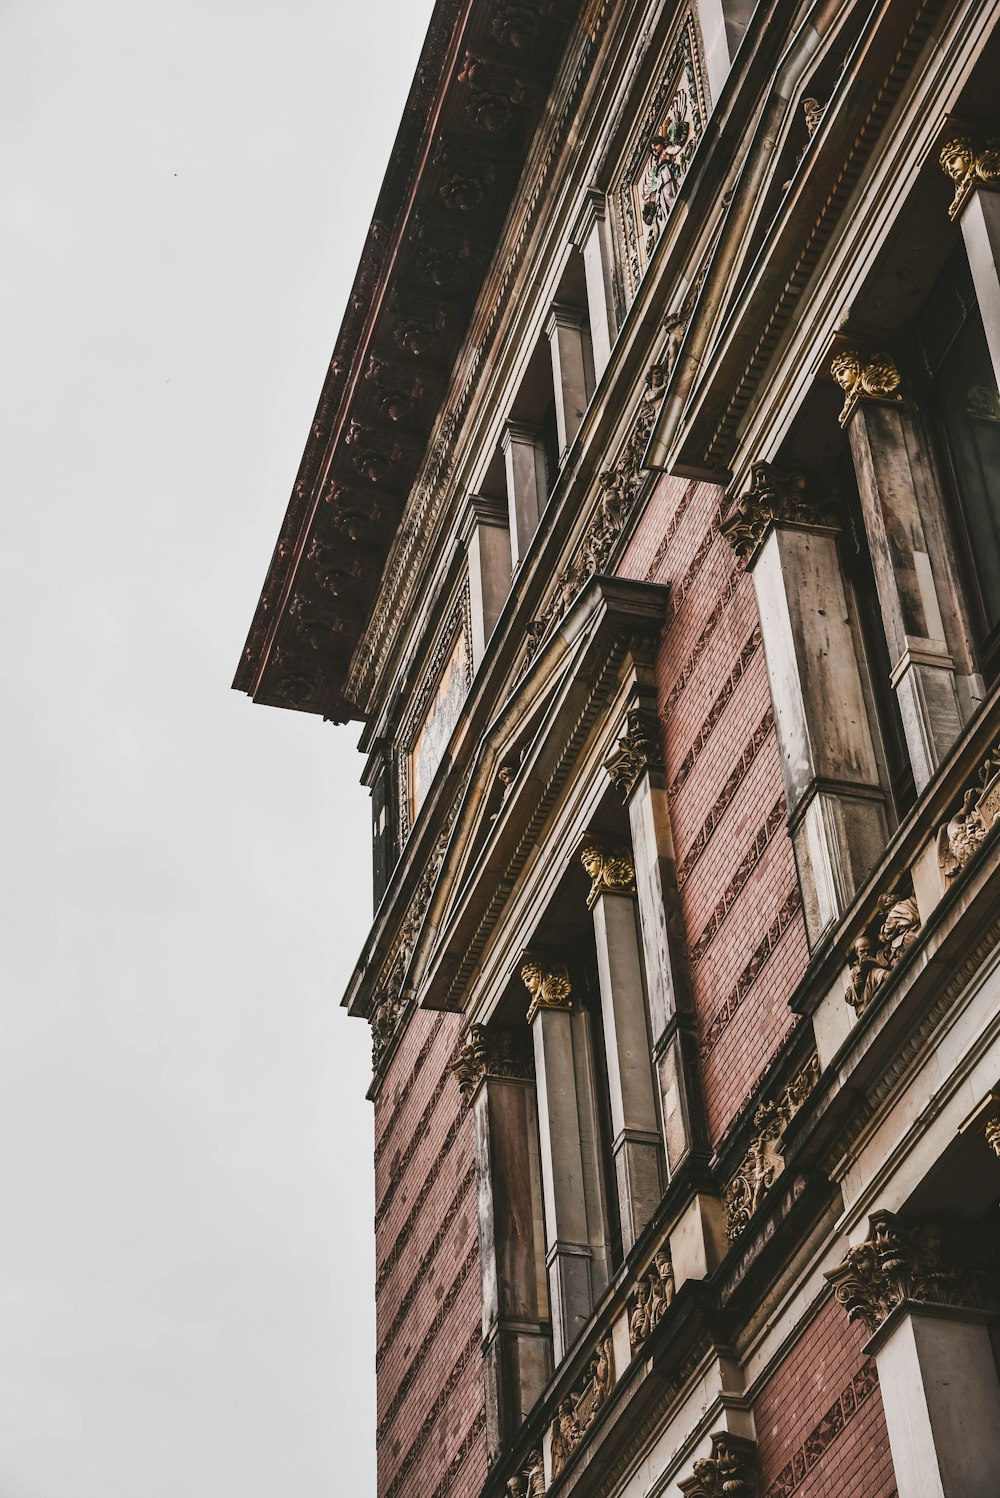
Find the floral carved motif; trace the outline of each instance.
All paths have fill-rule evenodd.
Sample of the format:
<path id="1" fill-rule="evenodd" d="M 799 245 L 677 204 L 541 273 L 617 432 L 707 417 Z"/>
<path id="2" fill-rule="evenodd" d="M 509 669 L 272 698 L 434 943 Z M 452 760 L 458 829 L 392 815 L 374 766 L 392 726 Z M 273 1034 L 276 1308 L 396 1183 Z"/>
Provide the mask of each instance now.
<path id="1" fill-rule="evenodd" d="M 657 363 L 648 369 L 644 393 L 622 454 L 612 468 L 601 473 L 598 480 L 600 499 L 575 555 L 559 574 L 554 593 L 543 613 L 527 626 L 526 666 L 533 659 L 543 639 L 568 610 L 588 581 L 607 565 L 615 545 L 634 509 L 643 483 L 643 457 L 656 412 L 665 390 L 664 368 Z"/>
<path id="2" fill-rule="evenodd" d="M 634 863 L 629 849 L 616 847 L 612 849 L 598 839 L 587 836 L 580 850 L 580 860 L 592 883 L 587 899 L 588 908 L 592 908 L 602 894 L 621 894 L 634 895 L 636 891 Z"/>
<path id="3" fill-rule="evenodd" d="M 552 1424 L 552 1473 L 554 1478 L 561 1471 L 594 1422 L 609 1396 L 615 1381 L 614 1359 L 612 1338 L 607 1336 L 599 1340 L 583 1381 L 579 1388 L 562 1400 Z"/>
<path id="4" fill-rule="evenodd" d="M 639 1352 L 673 1301 L 675 1282 L 671 1258 L 666 1246 L 662 1246 L 656 1253 L 652 1264 L 647 1272 L 636 1284 L 629 1320 L 630 1347 L 634 1356 Z"/>
<path id="5" fill-rule="evenodd" d="M 653 713 L 636 708 L 627 713 L 625 731 L 611 754 L 605 759 L 603 767 L 624 801 L 628 800 L 643 774 L 650 769 L 662 767 L 659 721 Z"/>
<path id="6" fill-rule="evenodd" d="M 993 140 L 978 146 L 969 135 L 959 135 L 948 140 L 942 148 L 939 157 L 940 167 L 955 185 L 955 194 L 948 211 L 949 218 L 953 220 L 957 218 L 969 194 L 977 187 L 994 188 L 1000 181 L 1000 144 Z"/>
<path id="7" fill-rule="evenodd" d="M 566 966 L 560 963 L 544 965 L 535 954 L 525 951 L 520 972 L 521 977 L 531 997 L 526 1021 L 530 1024 L 538 1010 L 549 1009 L 568 1011 L 572 1009 L 571 984 Z"/>
<path id="8" fill-rule="evenodd" d="M 735 502 L 720 528 L 740 558 L 745 561 L 755 553 L 772 523 L 812 525 L 831 524 L 824 504 L 811 493 L 806 475 L 798 471 L 783 473 L 767 462 L 759 461 L 751 465 L 749 487 Z"/>
<path id="9" fill-rule="evenodd" d="M 716 1432 L 711 1435 L 711 1456 L 695 1460 L 691 1477 L 679 1481 L 678 1485 L 685 1498 L 754 1498 L 758 1490 L 756 1479 L 756 1444 L 750 1440 L 724 1432 Z"/>
<path id="10" fill-rule="evenodd" d="M 461 1045 L 447 1065 L 447 1070 L 455 1074 L 463 1099 L 470 1101 L 483 1080 L 488 1077 L 502 1079 L 530 1079 L 533 1073 L 531 1057 L 518 1046 L 516 1037 L 508 1030 L 489 1031 L 481 1025 L 473 1024 L 469 1029 Z"/>
<path id="11" fill-rule="evenodd" d="M 942 874 L 949 881 L 956 877 L 977 852 L 1000 817 L 1000 744 L 993 747 L 976 773 L 976 784 L 965 791 L 961 803 L 949 819 L 937 830 L 937 857 Z"/>
<path id="12" fill-rule="evenodd" d="M 849 1321 L 860 1320 L 873 1334 L 897 1306 L 906 1301 L 977 1309 L 982 1306 L 982 1275 L 968 1261 L 966 1250 L 945 1240 L 939 1225 L 933 1221 L 913 1222 L 892 1212 L 878 1212 L 869 1218 L 869 1238 L 849 1250 L 841 1265 L 825 1274 L 841 1306 L 846 1310 Z"/>
<path id="13" fill-rule="evenodd" d="M 857 349 L 841 349 L 830 363 L 830 374 L 845 393 L 845 402 L 838 418 L 840 426 L 846 425 L 859 401 L 864 400 L 893 403 L 900 403 L 902 399 L 900 391 L 901 377 L 892 357 L 886 353 L 866 353 Z"/>
<path id="14" fill-rule="evenodd" d="M 910 894 L 897 890 L 885 894 L 879 899 L 874 915 L 863 933 L 856 938 L 847 953 L 851 979 L 844 997 L 860 1016 L 868 1008 L 876 994 L 909 949 L 919 938 L 921 922 L 915 899 Z"/>
<path id="15" fill-rule="evenodd" d="M 728 1237 L 732 1242 L 746 1229 L 769 1189 L 783 1171 L 784 1163 L 778 1145 L 789 1123 L 802 1106 L 819 1080 L 821 1063 L 814 1054 L 777 1099 L 758 1106 L 754 1119 L 755 1136 L 744 1160 L 724 1192 Z"/>

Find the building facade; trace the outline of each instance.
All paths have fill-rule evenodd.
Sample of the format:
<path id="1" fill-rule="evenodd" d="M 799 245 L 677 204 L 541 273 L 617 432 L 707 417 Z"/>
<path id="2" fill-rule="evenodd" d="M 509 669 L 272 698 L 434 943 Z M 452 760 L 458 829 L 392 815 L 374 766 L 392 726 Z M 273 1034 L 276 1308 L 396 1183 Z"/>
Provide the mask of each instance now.
<path id="1" fill-rule="evenodd" d="M 439 0 L 236 685 L 263 703 L 361 722 L 373 813 L 374 919 L 343 1002 L 371 1025 L 374 1066 L 379 1498 L 656 1498 L 996 1498 L 1000 1491 L 997 1232 L 1000 1191 L 1000 124 L 1000 4 L 960 0 Z"/>

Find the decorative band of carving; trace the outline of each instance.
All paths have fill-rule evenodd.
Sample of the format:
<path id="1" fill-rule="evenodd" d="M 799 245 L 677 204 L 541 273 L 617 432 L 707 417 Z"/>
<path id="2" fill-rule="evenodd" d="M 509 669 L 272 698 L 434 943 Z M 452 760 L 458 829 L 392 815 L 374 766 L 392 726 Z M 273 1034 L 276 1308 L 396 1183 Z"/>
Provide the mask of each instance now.
<path id="1" fill-rule="evenodd" d="M 634 1294 L 630 1300 L 629 1331 L 630 1345 L 633 1357 L 639 1353 L 673 1301 L 675 1285 L 675 1279 L 669 1248 L 664 1244 L 656 1251 L 652 1264 L 644 1276 L 636 1282 Z"/>
<path id="2" fill-rule="evenodd" d="M 975 1309 L 983 1306 L 983 1273 L 970 1260 L 970 1238 L 967 1230 L 949 1240 L 935 1221 L 913 1221 L 885 1210 L 869 1217 L 869 1235 L 865 1241 L 849 1250 L 841 1266 L 825 1273 L 839 1304 L 846 1310 L 849 1321 L 860 1320 L 872 1335 L 900 1303 L 907 1302 Z"/>
<path id="3" fill-rule="evenodd" d="M 675 797 L 686 781 L 711 737 L 712 733 L 745 673 L 761 643 L 761 632 L 758 624 L 751 633 L 694 738 L 668 788 L 668 798 Z"/>
<path id="4" fill-rule="evenodd" d="M 742 561 L 748 561 L 758 549 L 769 527 L 774 523 L 788 523 L 806 525 L 829 525 L 831 521 L 825 502 L 812 493 L 807 476 L 801 471 L 781 472 L 768 462 L 761 461 L 751 464 L 749 487 L 737 500 L 721 525 L 722 531 Z"/>
<path id="5" fill-rule="evenodd" d="M 777 1146 L 789 1123 L 802 1106 L 818 1082 L 821 1072 L 818 1057 L 814 1054 L 776 1100 L 761 1104 L 754 1117 L 755 1135 L 745 1158 L 724 1192 L 728 1236 L 732 1242 L 746 1229 L 767 1192 L 783 1171 L 784 1163 Z"/>
<path id="6" fill-rule="evenodd" d="M 773 725 L 773 708 L 769 705 L 726 780 L 713 805 L 676 870 L 677 888 L 682 888 L 712 837 L 724 814 L 746 777 L 759 751 L 770 735 Z"/>
<path id="7" fill-rule="evenodd" d="M 804 1483 L 816 1464 L 842 1432 L 878 1386 L 878 1377 L 874 1359 L 869 1357 L 842 1391 L 836 1402 L 829 1408 L 767 1490 L 763 1498 L 790 1498 Z"/>
<path id="8" fill-rule="evenodd" d="M 662 765 L 661 737 L 659 720 L 652 713 L 636 708 L 627 713 L 625 731 L 612 752 L 604 761 L 603 768 L 626 803 L 643 774 Z"/>
<path id="9" fill-rule="evenodd" d="M 678 1485 L 685 1498 L 754 1498 L 758 1491 L 756 1442 L 726 1432 L 714 1432 L 711 1437 L 711 1455 L 694 1461 L 691 1476 L 679 1481 Z"/>
<path id="10" fill-rule="evenodd" d="M 902 399 L 900 391 L 901 377 L 892 356 L 884 352 L 867 353 L 857 349 L 842 349 L 834 357 L 830 366 L 830 374 L 845 393 L 845 402 L 838 419 L 840 426 L 846 425 L 859 401 L 864 400 L 886 403 L 900 403 Z"/>
<path id="11" fill-rule="evenodd" d="M 786 808 L 785 800 L 782 792 L 772 807 L 764 824 L 758 831 L 752 843 L 743 856 L 723 894 L 714 909 L 710 918 L 690 950 L 689 956 L 692 966 L 700 961 L 717 934 L 734 903 L 760 861 L 775 832 L 784 824 Z"/>
<path id="12" fill-rule="evenodd" d="M 851 981 L 844 998 L 860 1016 L 870 1005 L 876 994 L 909 949 L 919 938 L 921 919 L 911 891 L 895 890 L 882 895 L 877 902 L 875 913 L 863 932 L 852 944 L 848 953 Z"/>
<path id="13" fill-rule="evenodd" d="M 741 567 L 735 566 L 706 620 L 696 643 L 669 692 L 661 710 L 661 717 L 665 723 L 689 683 L 700 659 L 711 640 L 730 602 L 741 584 L 743 577 Z"/>
<path id="14" fill-rule="evenodd" d="M 553 1421 L 551 1439 L 552 1477 L 556 1477 L 562 1470 L 593 1424 L 608 1398 L 615 1381 L 615 1369 L 612 1339 L 609 1334 L 599 1340 L 582 1382 L 562 1400 Z"/>
<path id="15" fill-rule="evenodd" d="M 609 846 L 587 834 L 580 849 L 580 860 L 592 882 L 587 898 L 588 908 L 592 908 L 603 894 L 635 895 L 636 890 L 634 862 L 631 851 L 626 848 Z"/>
<path id="16" fill-rule="evenodd" d="M 529 1025 L 539 1011 L 545 1009 L 568 1011 L 572 1009 L 571 984 L 566 966 L 558 962 L 545 967 L 535 954 L 524 952 L 520 975 L 531 997 L 527 1017 Z"/>
<path id="17" fill-rule="evenodd" d="M 797 883 L 787 894 L 775 918 L 739 976 L 733 988 L 708 1025 L 701 1042 L 701 1053 L 704 1060 L 712 1052 L 772 953 L 801 907 L 801 895 Z"/>
<path id="18" fill-rule="evenodd" d="M 949 219 L 956 219 L 970 193 L 977 187 L 994 188 L 1000 181 L 1000 144 L 993 140 L 977 145 L 969 135 L 961 134 L 950 138 L 942 148 L 939 157 L 940 167 L 954 184 L 955 194 L 948 211 Z"/>
<path id="19" fill-rule="evenodd" d="M 531 1057 L 518 1045 L 517 1038 L 510 1030 L 487 1031 L 482 1025 L 475 1024 L 470 1027 L 464 1040 L 447 1066 L 447 1070 L 455 1075 L 464 1100 L 469 1103 L 482 1082 L 488 1077 L 499 1079 L 530 1079 L 533 1074 Z"/>

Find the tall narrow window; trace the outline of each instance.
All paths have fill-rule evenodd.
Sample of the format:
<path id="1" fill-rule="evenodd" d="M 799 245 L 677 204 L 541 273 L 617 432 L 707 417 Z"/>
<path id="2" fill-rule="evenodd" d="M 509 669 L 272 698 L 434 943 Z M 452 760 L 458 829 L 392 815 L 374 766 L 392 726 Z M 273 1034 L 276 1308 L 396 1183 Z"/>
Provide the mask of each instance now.
<path id="1" fill-rule="evenodd" d="M 1000 672 L 1000 397 L 964 248 L 959 247 L 939 279 L 921 315 L 917 341 L 922 371 L 928 384 L 928 409 L 939 440 L 952 506 L 956 538 L 964 567 L 969 600 L 978 634 L 983 672 L 992 678 Z"/>

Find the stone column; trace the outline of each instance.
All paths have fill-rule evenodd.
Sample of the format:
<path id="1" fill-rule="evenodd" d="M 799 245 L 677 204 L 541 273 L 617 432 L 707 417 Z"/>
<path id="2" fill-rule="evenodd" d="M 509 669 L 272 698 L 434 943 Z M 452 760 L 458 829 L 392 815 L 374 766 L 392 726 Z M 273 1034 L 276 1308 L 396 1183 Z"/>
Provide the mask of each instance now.
<path id="1" fill-rule="evenodd" d="M 592 189 L 587 192 L 571 236 L 573 244 L 581 251 L 584 263 L 595 383 L 599 380 L 608 362 L 617 333 L 614 310 L 613 273 L 613 253 L 607 216 L 607 202 L 604 194 Z"/>
<path id="2" fill-rule="evenodd" d="M 809 494 L 804 474 L 781 475 L 768 463 L 754 463 L 749 489 L 737 502 L 721 527 L 753 575 L 769 677 L 789 817 L 810 945 L 814 945 L 845 910 L 884 851 L 888 836 L 887 820 L 835 542 L 836 530 Z"/>
<path id="3" fill-rule="evenodd" d="M 504 457 L 507 488 L 512 568 L 518 566 L 534 534 L 547 497 L 547 479 L 544 449 L 537 429 L 519 422 L 507 421 L 501 442 Z"/>
<path id="4" fill-rule="evenodd" d="M 940 154 L 940 166 L 955 184 L 955 197 L 949 209 L 949 217 L 959 220 L 997 382 L 1000 387 L 1000 191 L 1000 148 L 960 132 L 947 141 Z"/>
<path id="5" fill-rule="evenodd" d="M 582 1330 L 608 1280 L 609 1266 L 605 1235 L 595 1110 L 593 1104 L 593 1068 L 586 1035 L 586 1016 L 573 1013 L 570 983 L 565 965 L 542 961 L 532 953 L 525 953 L 520 974 L 531 996 L 528 1018 L 533 1038 L 537 1095 L 553 1350 L 557 1365 Z"/>
<path id="6" fill-rule="evenodd" d="M 471 650 L 474 670 L 478 669 L 488 641 L 510 590 L 511 578 L 511 535 L 507 509 L 502 502 L 475 495 L 468 495 L 459 535 L 467 550 L 472 630 Z"/>
<path id="7" fill-rule="evenodd" d="M 673 1174 L 692 1148 L 707 1144 L 700 1093 L 696 1031 L 684 959 L 684 941 L 673 876 L 674 859 L 661 750 L 659 721 L 651 706 L 636 706 L 628 710 L 624 731 L 604 767 L 628 808 L 652 1046 L 656 1057 L 664 1139 L 669 1170 Z"/>
<path id="8" fill-rule="evenodd" d="M 592 882 L 587 902 L 593 914 L 613 1133 L 612 1145 L 624 1251 L 627 1255 L 658 1206 L 664 1190 L 663 1152 L 654 1091 L 643 970 L 636 924 L 635 873 L 630 850 L 610 848 L 598 838 L 586 836 L 579 856 Z"/>
<path id="9" fill-rule="evenodd" d="M 551 350 L 556 417 L 560 460 L 575 437 L 594 389 L 594 366 L 586 312 L 582 309 L 555 303 L 550 310 L 545 327 Z"/>
<path id="10" fill-rule="evenodd" d="M 903 404 L 899 391 L 900 377 L 890 356 L 845 347 L 836 354 L 830 370 L 848 397 L 840 419 L 848 432 L 892 668 L 890 677 L 897 696 L 917 793 L 925 787 L 961 732 L 963 721 L 948 634 L 958 637 L 955 625 L 948 631 L 943 614 L 952 610 L 957 589 L 939 529 L 933 525 L 939 503 L 935 484 L 911 411 Z"/>
<path id="11" fill-rule="evenodd" d="M 986 1317 L 980 1309 L 979 1277 L 969 1266 L 973 1244 L 967 1225 L 943 1234 L 938 1224 L 910 1222 L 894 1213 L 880 1212 L 870 1218 L 868 1239 L 850 1250 L 842 1266 L 827 1275 L 850 1319 L 860 1319 L 874 1335 L 866 1348 L 876 1359 L 899 1498 L 995 1498 L 1000 1468 L 1000 1386 Z"/>
<path id="12" fill-rule="evenodd" d="M 520 1045 L 510 1032 L 492 1032 L 473 1025 L 450 1066 L 472 1111 L 475 1133 L 479 1238 L 483 1313 L 482 1318 L 487 1399 L 487 1444 L 492 1456 L 515 1437 L 552 1372 L 537 1115 L 528 1035 Z"/>

